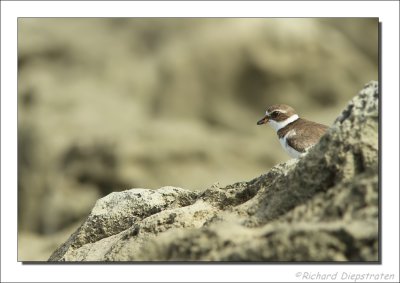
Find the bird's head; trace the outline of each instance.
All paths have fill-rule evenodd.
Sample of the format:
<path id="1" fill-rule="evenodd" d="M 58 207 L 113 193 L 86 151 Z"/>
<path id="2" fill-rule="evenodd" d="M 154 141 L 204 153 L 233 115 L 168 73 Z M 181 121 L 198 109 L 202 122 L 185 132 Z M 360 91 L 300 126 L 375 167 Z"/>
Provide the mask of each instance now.
<path id="1" fill-rule="evenodd" d="M 277 104 L 269 107 L 266 111 L 266 113 L 264 117 L 257 122 L 257 125 L 269 124 L 272 127 L 277 131 L 282 128 L 298 119 L 299 118 L 294 109 L 291 107 L 287 105 L 283 104 Z"/>

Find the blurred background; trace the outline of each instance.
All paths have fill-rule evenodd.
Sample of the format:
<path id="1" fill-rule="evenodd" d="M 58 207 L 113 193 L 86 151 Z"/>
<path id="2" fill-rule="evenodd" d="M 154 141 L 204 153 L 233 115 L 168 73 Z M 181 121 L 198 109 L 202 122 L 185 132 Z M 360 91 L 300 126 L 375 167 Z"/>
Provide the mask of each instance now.
<path id="1" fill-rule="evenodd" d="M 164 18 L 160 19 L 144 18 L 129 19 L 121 18 L 63 18 L 18 18 L 18 153 L 19 243 L 18 256 L 20 261 L 46 260 L 55 248 L 65 241 L 89 212 L 97 199 L 112 192 L 135 188 L 155 189 L 169 184 L 191 190 L 202 190 L 219 181 L 221 186 L 240 181 L 247 181 L 264 173 L 276 164 L 290 159 L 281 148 L 274 131 L 267 126 L 255 126 L 268 106 L 277 102 L 292 105 L 302 117 L 330 125 L 346 104 L 369 80 L 378 80 L 378 19 L 294 19 Z"/>

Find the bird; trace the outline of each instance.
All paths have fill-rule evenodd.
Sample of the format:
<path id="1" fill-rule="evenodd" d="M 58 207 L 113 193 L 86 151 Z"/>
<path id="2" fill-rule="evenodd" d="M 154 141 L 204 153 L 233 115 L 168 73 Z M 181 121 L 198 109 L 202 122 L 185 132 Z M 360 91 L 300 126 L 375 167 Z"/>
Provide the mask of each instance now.
<path id="1" fill-rule="evenodd" d="M 280 143 L 284 150 L 293 158 L 298 158 L 303 155 L 312 147 L 319 142 L 320 138 L 325 134 L 328 128 L 326 125 L 321 124 L 301 118 L 300 118 L 296 112 L 291 106 L 283 104 L 276 104 L 269 107 L 268 108 L 264 117 L 257 122 L 257 125 L 269 124 L 277 133 Z"/>

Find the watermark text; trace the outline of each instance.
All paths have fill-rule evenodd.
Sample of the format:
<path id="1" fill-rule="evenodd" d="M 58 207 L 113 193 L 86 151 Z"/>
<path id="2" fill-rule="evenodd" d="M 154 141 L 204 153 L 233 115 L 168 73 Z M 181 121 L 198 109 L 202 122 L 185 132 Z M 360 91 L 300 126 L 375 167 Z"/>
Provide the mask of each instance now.
<path id="1" fill-rule="evenodd" d="M 296 272 L 295 274 L 296 278 L 309 281 L 343 281 L 360 282 L 365 281 L 367 282 L 372 281 L 376 281 L 380 282 L 385 281 L 393 281 L 395 275 L 388 273 L 372 273 L 368 272 L 364 273 L 339 272 L 324 273 L 317 272 Z"/>

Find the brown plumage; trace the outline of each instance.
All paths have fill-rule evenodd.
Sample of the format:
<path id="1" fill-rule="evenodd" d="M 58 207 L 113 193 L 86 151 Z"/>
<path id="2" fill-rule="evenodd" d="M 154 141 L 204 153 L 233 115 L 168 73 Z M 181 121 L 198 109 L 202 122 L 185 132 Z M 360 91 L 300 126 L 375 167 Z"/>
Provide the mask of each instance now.
<path id="1" fill-rule="evenodd" d="M 286 139 L 289 146 L 300 152 L 305 152 L 306 149 L 316 144 L 319 140 L 326 132 L 328 128 L 327 126 L 300 118 L 295 121 L 289 124 L 285 127 L 277 131 L 278 138 L 283 138 L 290 131 L 294 130 L 295 134 L 291 135 Z M 311 132 L 309 129 L 312 125 L 313 129 Z M 293 129 L 296 128 L 296 130 Z"/>
<path id="2" fill-rule="evenodd" d="M 311 147 L 318 143 L 321 137 L 324 135 L 328 128 L 327 126 L 300 118 L 292 107 L 284 104 L 276 104 L 269 107 L 266 112 L 264 117 L 257 122 L 257 125 L 269 124 L 277 133 L 280 142 L 285 151 L 292 157 L 296 158 L 303 154 Z"/>

